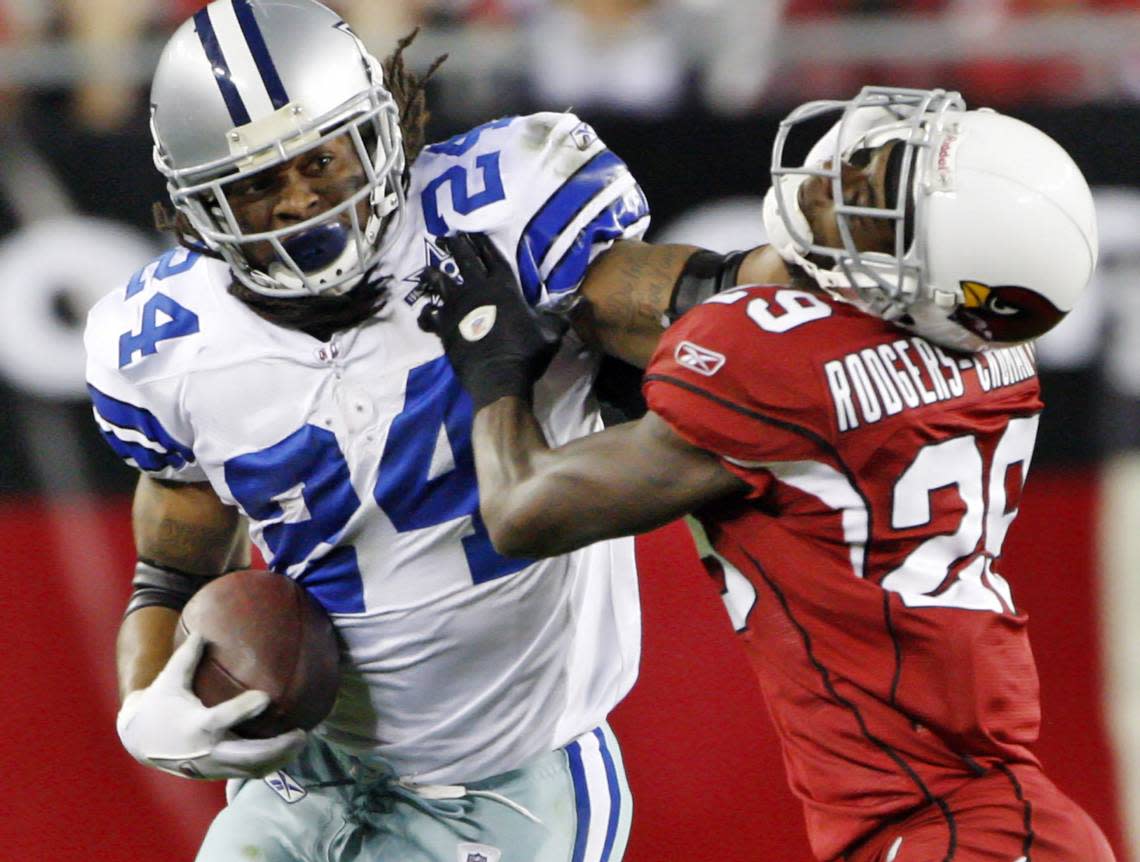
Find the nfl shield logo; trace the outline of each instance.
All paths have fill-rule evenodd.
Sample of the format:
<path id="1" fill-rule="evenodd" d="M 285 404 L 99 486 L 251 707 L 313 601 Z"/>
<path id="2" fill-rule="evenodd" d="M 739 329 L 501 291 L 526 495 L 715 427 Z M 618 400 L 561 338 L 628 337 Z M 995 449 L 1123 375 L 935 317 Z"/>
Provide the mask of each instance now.
<path id="1" fill-rule="evenodd" d="M 500 862 L 502 851 L 493 846 L 476 843 L 459 843 L 457 847 L 457 862 Z"/>

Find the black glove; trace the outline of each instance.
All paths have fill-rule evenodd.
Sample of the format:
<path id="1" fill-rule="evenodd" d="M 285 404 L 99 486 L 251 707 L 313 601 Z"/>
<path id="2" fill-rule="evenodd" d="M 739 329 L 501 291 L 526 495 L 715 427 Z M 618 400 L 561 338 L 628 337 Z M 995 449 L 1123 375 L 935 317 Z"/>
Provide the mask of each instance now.
<path id="1" fill-rule="evenodd" d="M 453 256 L 461 277 L 456 279 L 433 267 L 426 269 L 420 281 L 430 299 L 417 320 L 421 329 L 439 335 L 452 366 L 474 403 L 475 411 L 503 396 L 517 396 L 530 402 L 533 384 L 545 372 L 568 325 L 564 318 L 551 313 L 537 312 L 528 306 L 509 263 L 485 234 L 460 234 L 437 241 Z"/>

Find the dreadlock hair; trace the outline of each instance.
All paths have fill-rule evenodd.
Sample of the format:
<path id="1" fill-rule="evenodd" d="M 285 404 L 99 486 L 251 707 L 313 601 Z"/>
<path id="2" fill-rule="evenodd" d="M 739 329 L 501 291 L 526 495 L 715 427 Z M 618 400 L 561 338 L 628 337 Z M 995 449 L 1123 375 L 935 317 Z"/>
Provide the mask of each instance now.
<path id="1" fill-rule="evenodd" d="M 430 117 L 426 97 L 426 85 L 448 56 L 444 54 L 437 57 L 422 75 L 417 75 L 406 68 L 403 53 L 414 41 L 420 32 L 418 27 L 398 41 L 396 47 L 382 62 L 385 86 L 391 94 L 397 106 L 405 156 L 405 176 L 424 145 L 426 138 L 426 127 Z"/>
<path id="2" fill-rule="evenodd" d="M 320 341 L 327 341 L 337 332 L 354 327 L 377 316 L 385 307 L 388 299 L 388 278 L 370 278 L 366 275 L 362 282 L 343 295 L 329 296 L 321 295 L 285 298 L 273 297 L 257 293 L 236 278 L 231 280 L 228 292 L 260 316 L 276 325 L 305 332 Z"/>
<path id="3" fill-rule="evenodd" d="M 221 254 L 209 248 L 192 225 L 187 215 L 183 211 L 173 208 L 165 199 L 152 203 L 152 217 L 155 228 L 162 233 L 173 233 L 178 244 L 194 252 L 219 260 L 224 259 Z"/>

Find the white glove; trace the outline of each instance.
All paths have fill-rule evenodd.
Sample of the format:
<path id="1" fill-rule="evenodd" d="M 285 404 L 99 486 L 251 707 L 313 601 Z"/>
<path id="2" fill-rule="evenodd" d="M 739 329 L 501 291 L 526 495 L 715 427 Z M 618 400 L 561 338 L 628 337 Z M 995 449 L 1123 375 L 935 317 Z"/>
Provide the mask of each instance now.
<path id="1" fill-rule="evenodd" d="M 192 691 L 193 676 L 204 649 L 203 636 L 194 632 L 172 655 L 163 669 L 148 687 L 131 692 L 125 699 L 117 716 L 116 727 L 124 748 L 139 762 L 179 776 L 203 779 L 258 778 L 280 769 L 300 751 L 306 740 L 306 732 L 298 729 L 267 739 L 248 739 L 237 736 L 230 728 L 261 713 L 271 701 L 265 692 L 250 690 L 213 707 L 206 707 Z"/>

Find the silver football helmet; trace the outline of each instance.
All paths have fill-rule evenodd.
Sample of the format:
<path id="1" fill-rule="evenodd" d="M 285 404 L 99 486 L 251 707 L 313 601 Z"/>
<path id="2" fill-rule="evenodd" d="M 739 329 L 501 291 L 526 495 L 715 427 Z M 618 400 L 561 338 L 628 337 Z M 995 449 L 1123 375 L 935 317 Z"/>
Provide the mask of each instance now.
<path id="1" fill-rule="evenodd" d="M 801 266 L 823 290 L 949 348 L 970 351 L 1034 339 L 1056 325 L 1071 308 L 1091 278 L 1097 259 L 1097 231 L 1091 191 L 1078 167 L 1057 143 L 1030 125 L 987 109 L 969 110 L 956 92 L 866 86 L 853 101 L 816 101 L 797 108 L 781 124 L 772 152 L 772 185 L 765 199 L 764 220 L 771 241 L 785 260 Z M 858 150 L 878 147 L 894 139 L 903 143 L 893 198 L 882 207 L 853 205 L 844 200 L 840 166 Z M 798 189 L 813 175 L 830 181 L 841 248 L 818 243 L 800 207 Z M 802 165 L 788 165 L 784 155 L 789 136 L 806 122 L 838 112 L 841 118 L 814 145 Z M 893 253 L 860 251 L 852 240 L 852 220 L 861 217 L 893 222 Z"/>
<path id="2" fill-rule="evenodd" d="M 215 0 L 178 27 L 162 53 L 151 89 L 151 120 L 155 164 L 166 178 L 172 202 L 187 218 L 207 248 L 221 254 L 244 284 L 262 295 L 280 297 L 344 293 L 356 285 L 381 257 L 403 213 L 405 164 L 397 106 L 384 84 L 381 66 L 337 14 L 314 0 Z M 335 138 L 348 135 L 366 176 L 363 186 L 329 209 L 288 228 L 246 234 L 238 223 L 229 198 L 233 185 Z M 277 258 L 259 270 L 246 255 L 250 243 L 270 244 Z M 367 200 L 365 219 L 357 210 Z"/>

